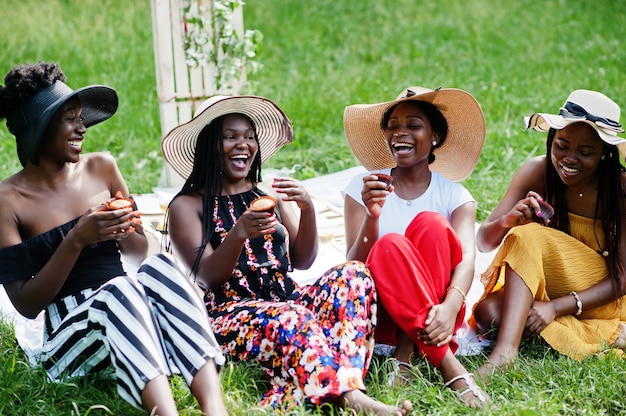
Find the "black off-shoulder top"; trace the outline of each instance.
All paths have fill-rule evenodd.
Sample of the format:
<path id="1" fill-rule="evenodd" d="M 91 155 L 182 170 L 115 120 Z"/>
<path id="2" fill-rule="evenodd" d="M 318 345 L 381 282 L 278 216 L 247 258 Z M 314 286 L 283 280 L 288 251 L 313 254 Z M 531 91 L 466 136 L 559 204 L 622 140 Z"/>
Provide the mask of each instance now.
<path id="1" fill-rule="evenodd" d="M 68 233 L 78 223 L 79 217 L 39 235 L 28 239 L 16 245 L 0 249 L 0 285 L 12 281 L 29 279 L 41 270 L 51 257 Z M 126 275 L 122 266 L 121 257 L 118 245 L 115 241 L 106 241 L 89 245 L 83 248 L 75 264 L 60 291 L 55 298 L 54 301 L 71 294 L 75 294 L 85 289 L 98 287 L 115 276 Z"/>

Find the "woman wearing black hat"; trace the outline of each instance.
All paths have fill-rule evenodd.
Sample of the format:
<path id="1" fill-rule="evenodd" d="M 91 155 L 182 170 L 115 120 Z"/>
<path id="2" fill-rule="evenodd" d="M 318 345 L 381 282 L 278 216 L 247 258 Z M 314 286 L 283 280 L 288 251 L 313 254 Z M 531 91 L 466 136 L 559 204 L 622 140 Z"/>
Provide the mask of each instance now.
<path id="1" fill-rule="evenodd" d="M 147 246 L 138 211 L 132 208 L 107 210 L 106 205 L 118 191 L 128 197 L 128 190 L 114 159 L 105 153 L 81 154 L 87 128 L 111 117 L 117 109 L 117 93 L 109 87 L 92 85 L 74 91 L 64 83 L 65 76 L 57 64 L 40 63 L 15 66 L 5 77 L 5 86 L 0 88 L 0 118 L 5 118 L 10 132 L 16 137 L 17 151 L 23 169 L 0 183 L 0 281 L 18 312 L 32 319 L 45 310 L 45 328 L 41 362 L 52 379 L 96 373 L 112 368 L 117 380 L 119 396 L 133 405 L 161 415 L 174 415 L 178 412 L 166 377 L 172 373 L 172 361 L 187 381 L 205 414 L 226 415 L 217 368 L 225 361 L 211 332 L 200 299 L 190 283 L 178 270 L 170 258 L 164 255 L 152 257 L 142 263 L 135 278 L 129 278 L 123 270 L 120 253 L 138 265 L 147 255 Z"/>

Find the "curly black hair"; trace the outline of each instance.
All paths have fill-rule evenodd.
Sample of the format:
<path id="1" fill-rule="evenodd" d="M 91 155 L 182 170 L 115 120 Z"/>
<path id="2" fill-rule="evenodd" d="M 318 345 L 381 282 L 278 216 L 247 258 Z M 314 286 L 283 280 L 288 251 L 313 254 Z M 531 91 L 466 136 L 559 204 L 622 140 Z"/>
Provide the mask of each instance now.
<path id="1" fill-rule="evenodd" d="M 15 110 L 25 105 L 40 89 L 48 87 L 57 81 L 65 82 L 66 77 L 58 64 L 52 63 L 40 62 L 33 64 L 19 64 L 15 66 L 9 71 L 4 80 L 6 86 L 0 86 L 0 120 L 5 119 Z M 16 139 L 17 152 L 20 162 L 24 167 L 27 161 L 27 157 L 20 141 Z"/>
<path id="2" fill-rule="evenodd" d="M 0 86 L 0 120 L 6 118 L 11 112 L 27 103 L 36 93 L 37 91 L 50 85 L 59 80 L 65 83 L 66 77 L 58 64 L 53 63 L 40 62 L 36 64 L 20 64 L 13 67 L 4 78 L 5 86 Z"/>

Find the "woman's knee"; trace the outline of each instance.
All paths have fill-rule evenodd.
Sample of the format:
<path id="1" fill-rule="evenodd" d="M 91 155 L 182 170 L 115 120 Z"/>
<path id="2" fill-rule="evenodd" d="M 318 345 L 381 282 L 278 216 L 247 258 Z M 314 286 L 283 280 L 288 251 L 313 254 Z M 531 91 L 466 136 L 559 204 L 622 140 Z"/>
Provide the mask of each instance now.
<path id="1" fill-rule="evenodd" d="M 437 212 L 429 211 L 422 211 L 416 215 L 407 228 L 407 230 L 417 227 L 418 228 L 422 228 L 427 227 L 434 231 L 438 230 L 443 231 L 451 228 L 451 226 L 447 219 L 441 214 Z"/>
<path id="2" fill-rule="evenodd" d="M 377 263 L 382 258 L 395 257 L 395 256 L 414 251 L 412 244 L 405 236 L 397 233 L 389 233 L 380 237 L 374 244 L 371 249 L 367 259 L 366 264 L 370 267 L 373 263 Z"/>
<path id="3" fill-rule="evenodd" d="M 189 280 L 185 276 L 180 266 L 177 262 L 174 257 L 167 253 L 158 253 L 158 254 L 148 257 L 141 265 L 138 270 L 138 279 L 143 282 L 148 277 L 161 282 L 168 281 L 180 282 Z"/>
<path id="4" fill-rule="evenodd" d="M 501 294 L 498 292 L 493 292 L 475 306 L 473 313 L 474 318 L 479 331 L 483 332 L 487 332 L 499 326 L 501 310 Z"/>
<path id="5" fill-rule="evenodd" d="M 373 248 L 377 248 L 379 247 L 384 249 L 388 249 L 390 247 L 394 247 L 401 246 L 406 243 L 406 236 L 396 233 L 387 233 L 379 238 L 374 245 Z"/>
<path id="6" fill-rule="evenodd" d="M 138 294 L 138 286 L 136 281 L 131 277 L 125 275 L 121 276 L 118 276 L 110 280 L 103 285 L 101 287 L 98 292 L 103 292 L 112 293 L 116 295 L 122 293 L 126 297 L 135 298 Z"/>
<path id="7" fill-rule="evenodd" d="M 375 289 L 375 282 L 372 273 L 367 265 L 360 261 L 348 261 L 339 266 L 340 280 L 345 281 L 345 286 L 352 295 L 350 296 L 363 297 L 371 297 L 375 298 L 376 294 Z M 335 289 L 341 290 L 344 284 L 340 284 Z"/>

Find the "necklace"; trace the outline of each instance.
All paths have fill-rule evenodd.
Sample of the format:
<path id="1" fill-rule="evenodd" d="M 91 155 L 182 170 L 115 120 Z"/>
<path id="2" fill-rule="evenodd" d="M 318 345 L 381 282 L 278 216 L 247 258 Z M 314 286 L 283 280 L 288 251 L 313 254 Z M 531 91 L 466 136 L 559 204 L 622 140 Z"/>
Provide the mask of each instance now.
<path id="1" fill-rule="evenodd" d="M 580 189 L 572 188 L 572 191 L 576 194 L 577 194 L 579 198 L 583 198 L 585 195 L 585 194 L 589 195 L 590 194 L 594 195 L 594 192 L 597 192 L 597 185 L 595 188 L 591 186 L 587 186 L 585 191 L 584 189 L 584 191 Z"/>
<path id="2" fill-rule="evenodd" d="M 413 201 L 420 196 L 423 192 L 418 190 L 416 194 L 412 197 L 406 190 L 404 185 L 397 175 L 396 175 L 394 170 L 392 175 L 394 178 L 394 183 L 398 185 L 398 189 L 396 192 L 397 197 L 405 202 L 408 206 L 412 205 Z M 404 197 L 400 196 L 401 193 Z M 403 198 L 407 196 L 409 198 Z"/>

